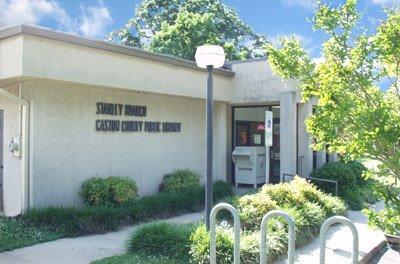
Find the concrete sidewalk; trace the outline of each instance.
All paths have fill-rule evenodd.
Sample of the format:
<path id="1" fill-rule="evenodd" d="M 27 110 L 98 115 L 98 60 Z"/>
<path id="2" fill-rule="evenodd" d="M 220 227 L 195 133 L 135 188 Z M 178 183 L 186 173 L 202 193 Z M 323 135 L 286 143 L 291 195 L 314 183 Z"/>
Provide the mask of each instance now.
<path id="1" fill-rule="evenodd" d="M 114 255 L 125 253 L 125 245 L 126 241 L 132 232 L 137 226 L 124 228 L 119 231 L 100 235 L 96 235 L 74 238 L 67 238 L 18 249 L 11 251 L 0 253 L 0 264 L 87 264 L 95 260 Z M 200 221 L 203 217 L 203 213 L 193 213 L 165 220 L 176 223 L 187 223 Z"/>
<path id="2" fill-rule="evenodd" d="M 368 228 L 366 216 L 360 211 L 348 211 L 347 216 L 350 220 L 354 222 L 358 232 L 359 240 L 359 260 L 363 263 L 368 263 L 376 252 L 377 253 L 384 245 L 385 238 L 382 232 L 372 230 Z M 326 253 L 326 263 L 350 263 L 352 248 L 352 234 L 348 227 L 341 225 L 337 225 L 331 227 L 327 234 Z M 296 256 L 295 263 L 319 263 L 319 239 L 315 238 L 312 242 L 296 250 Z M 383 203 L 379 203 L 374 206 L 377 211 L 383 208 Z M 287 263 L 287 258 L 278 263 Z"/>

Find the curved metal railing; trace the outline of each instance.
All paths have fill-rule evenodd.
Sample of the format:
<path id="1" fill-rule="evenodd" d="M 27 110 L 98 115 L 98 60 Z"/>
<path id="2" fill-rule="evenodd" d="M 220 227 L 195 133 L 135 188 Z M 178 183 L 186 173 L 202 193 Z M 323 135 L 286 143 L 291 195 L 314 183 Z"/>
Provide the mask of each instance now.
<path id="1" fill-rule="evenodd" d="M 221 210 L 228 210 L 232 214 L 234 221 L 234 259 L 234 264 L 240 264 L 240 230 L 241 232 L 240 225 L 240 218 L 238 213 L 236 209 L 232 205 L 225 203 L 222 203 L 215 205 L 210 214 L 210 264 L 216 264 L 216 217 L 217 213 Z"/>
<path id="2" fill-rule="evenodd" d="M 268 221 L 274 217 L 283 217 L 288 224 L 289 229 L 288 238 L 288 264 L 294 264 L 295 248 L 295 225 L 294 221 L 291 216 L 286 213 L 282 211 L 277 210 L 273 210 L 264 215 L 261 224 L 261 229 L 260 252 L 260 264 L 264 264 L 267 263 L 267 225 Z"/>
<path id="3" fill-rule="evenodd" d="M 358 262 L 359 250 L 359 241 L 358 232 L 353 222 L 347 218 L 342 216 L 333 216 L 329 218 L 322 224 L 320 231 L 320 264 L 325 264 L 326 239 L 326 234 L 331 225 L 336 224 L 343 224 L 349 227 L 352 233 L 353 237 L 353 245 L 351 257 L 351 263 L 353 264 L 357 264 Z"/>

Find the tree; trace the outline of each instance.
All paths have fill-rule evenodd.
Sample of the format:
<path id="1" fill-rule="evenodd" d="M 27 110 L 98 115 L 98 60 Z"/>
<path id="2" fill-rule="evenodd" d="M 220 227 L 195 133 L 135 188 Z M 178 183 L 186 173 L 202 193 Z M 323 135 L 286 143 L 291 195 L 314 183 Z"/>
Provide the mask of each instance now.
<path id="1" fill-rule="evenodd" d="M 183 47 L 188 51 L 189 45 L 196 44 L 218 44 L 224 46 L 227 53 L 227 58 L 232 60 L 243 58 L 258 57 L 264 55 L 261 48 L 266 42 L 266 37 L 253 32 L 249 26 L 241 20 L 236 12 L 218 0 L 144 0 L 136 9 L 134 15 L 123 28 L 117 30 L 110 33 L 108 37 L 108 41 L 116 41 L 126 45 L 135 46 L 157 52 L 163 52 L 177 56 L 190 53 L 180 51 L 178 47 Z M 209 28 L 212 23 L 212 32 L 207 32 L 206 37 L 203 41 L 199 41 L 198 34 L 192 30 L 198 30 L 205 31 L 200 27 L 204 26 Z M 179 36 L 185 36 L 186 40 L 178 39 L 176 33 L 180 30 Z M 194 59 L 194 56 L 188 57 L 186 55 L 185 59 Z M 209 43 L 210 37 L 213 41 Z M 191 51 L 195 48 L 191 46 Z"/>
<path id="2" fill-rule="evenodd" d="M 194 58 L 196 47 L 205 44 L 211 44 L 222 45 L 224 48 L 228 58 L 233 59 L 242 59 L 248 56 L 247 50 L 241 51 L 234 47 L 233 42 L 221 42 L 221 37 L 215 24 L 213 23 L 214 19 L 213 15 L 209 13 L 202 15 L 184 11 L 179 13 L 177 18 L 174 24 L 170 25 L 166 23 L 163 24 L 160 31 L 156 32 L 152 39 L 150 46 L 150 49 L 155 52 L 173 55 L 174 56 L 190 60 Z"/>
<path id="3" fill-rule="evenodd" d="M 376 33 L 369 35 L 358 26 L 360 15 L 356 9 L 357 0 L 347 0 L 344 4 L 336 8 L 320 2 L 312 20 L 314 29 L 324 31 L 329 38 L 322 46 L 323 62 L 319 64 L 314 63 L 296 38 L 287 38 L 281 39 L 280 48 L 269 45 L 265 47 L 272 69 L 284 78 L 294 78 L 299 80 L 303 100 L 308 101 L 315 97 L 318 102 L 315 109 L 315 113 L 306 121 L 307 129 L 317 140 L 313 148 L 324 149 L 328 144 L 330 152 L 338 152 L 348 159 L 365 157 L 380 161 L 379 172 L 371 173 L 378 181 L 379 186 L 378 190 L 386 202 L 386 210 L 379 216 L 386 217 L 387 223 L 400 218 L 400 211 L 394 212 L 393 208 L 400 208 L 399 191 L 393 180 L 400 179 L 400 38 L 400 10 L 387 10 L 387 18 L 377 29 Z M 400 232 L 400 223 L 390 228 L 378 226 L 392 233 Z M 371 223 L 376 225 L 378 215 L 370 210 L 369 215 Z M 391 82 L 390 88 L 386 90 L 380 86 L 384 80 Z"/>

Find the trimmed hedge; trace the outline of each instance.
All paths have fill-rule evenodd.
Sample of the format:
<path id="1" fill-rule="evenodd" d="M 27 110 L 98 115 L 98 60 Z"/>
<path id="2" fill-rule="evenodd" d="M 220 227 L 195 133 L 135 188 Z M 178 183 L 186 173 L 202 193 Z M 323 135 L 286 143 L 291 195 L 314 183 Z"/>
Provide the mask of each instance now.
<path id="1" fill-rule="evenodd" d="M 136 183 L 133 179 L 125 177 L 115 176 L 110 176 L 112 177 L 104 178 L 95 177 L 89 179 L 83 183 L 82 188 L 81 194 L 84 199 L 86 204 L 90 206 L 98 206 L 119 205 L 125 203 L 130 200 L 137 198 L 138 194 L 138 191 Z"/>
<path id="2" fill-rule="evenodd" d="M 369 179 L 368 180 L 363 177 L 364 172 L 366 172 L 367 168 L 359 162 L 355 161 L 347 162 L 340 161 L 336 162 L 331 162 L 326 164 L 319 168 L 312 170 L 311 177 L 333 180 L 338 181 L 339 191 L 338 195 L 344 200 L 349 208 L 353 210 L 360 210 L 364 207 L 365 203 L 373 203 L 377 201 L 376 197 L 373 190 L 373 180 Z M 322 183 L 318 182 L 318 187 L 325 192 L 332 193 L 334 192 L 334 188 L 333 184 Z"/>
<path id="3" fill-rule="evenodd" d="M 65 236 L 72 237 L 83 235 L 102 233 L 117 230 L 120 226 L 130 225 L 155 219 L 172 217 L 181 214 L 194 212 L 202 210 L 204 203 L 204 196 L 205 192 L 203 187 L 196 187 L 198 188 L 186 189 L 175 192 L 166 192 L 140 198 L 136 200 L 132 200 L 124 204 L 117 206 L 100 206 L 81 208 L 76 208 L 52 207 L 40 209 L 33 209 L 29 210 L 19 218 L 30 226 L 35 227 L 41 227 L 52 231 L 61 233 Z M 217 201 L 232 194 L 232 189 L 228 183 L 222 182 L 216 182 L 213 187 L 214 191 L 214 200 Z"/>
<path id="4" fill-rule="evenodd" d="M 183 169 L 179 170 L 176 170 L 171 173 L 165 174 L 163 179 L 163 183 L 160 186 L 160 191 L 176 191 L 187 188 L 195 188 L 200 186 L 200 181 L 201 175 L 197 172 L 187 169 Z"/>

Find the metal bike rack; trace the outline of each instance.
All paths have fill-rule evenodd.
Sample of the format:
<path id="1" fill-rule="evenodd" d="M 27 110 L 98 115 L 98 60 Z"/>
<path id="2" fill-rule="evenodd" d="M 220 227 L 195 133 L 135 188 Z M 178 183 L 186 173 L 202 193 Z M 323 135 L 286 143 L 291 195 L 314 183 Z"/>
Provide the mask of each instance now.
<path id="1" fill-rule="evenodd" d="M 294 264 L 295 248 L 295 225 L 294 221 L 291 216 L 286 213 L 282 211 L 277 210 L 273 210 L 264 215 L 261 224 L 261 229 L 260 252 L 260 264 L 266 264 L 267 258 L 267 224 L 270 219 L 274 217 L 283 217 L 288 224 L 289 229 L 288 238 L 288 264 Z"/>
<path id="2" fill-rule="evenodd" d="M 234 264 L 240 264 L 240 221 L 239 215 L 236 209 L 232 205 L 225 203 L 220 203 L 215 206 L 211 211 L 210 218 L 210 264 L 216 264 L 216 216 L 219 211 L 224 209 L 228 210 L 232 214 L 234 221 L 234 259 Z"/>
<path id="3" fill-rule="evenodd" d="M 336 224 L 343 224 L 349 227 L 352 233 L 353 237 L 353 246 L 351 258 L 351 263 L 353 264 L 357 264 L 358 262 L 359 250 L 359 241 L 358 232 L 353 222 L 348 219 L 348 218 L 341 216 L 332 216 L 325 221 L 321 227 L 320 232 L 320 264 L 325 264 L 326 239 L 326 234 L 331 225 Z"/>

